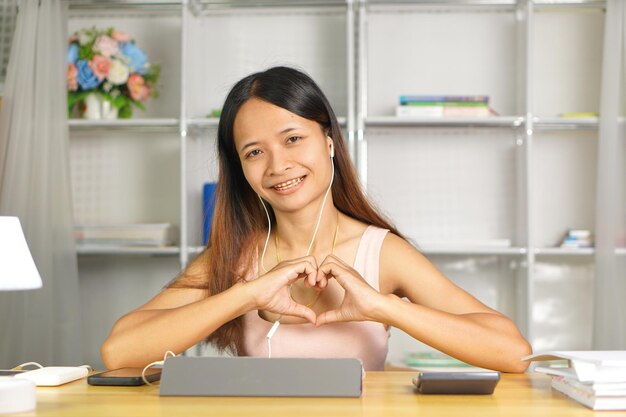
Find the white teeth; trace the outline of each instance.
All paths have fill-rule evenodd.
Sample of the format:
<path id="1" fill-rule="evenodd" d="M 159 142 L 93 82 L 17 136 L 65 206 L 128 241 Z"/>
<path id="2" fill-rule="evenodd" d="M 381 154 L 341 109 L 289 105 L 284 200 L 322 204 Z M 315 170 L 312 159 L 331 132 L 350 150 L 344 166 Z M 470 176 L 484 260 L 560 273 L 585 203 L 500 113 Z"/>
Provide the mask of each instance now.
<path id="1" fill-rule="evenodd" d="M 303 178 L 304 177 L 300 177 L 300 178 L 293 179 L 276 185 L 272 188 L 274 188 L 281 191 L 292 188 L 302 182 Z"/>

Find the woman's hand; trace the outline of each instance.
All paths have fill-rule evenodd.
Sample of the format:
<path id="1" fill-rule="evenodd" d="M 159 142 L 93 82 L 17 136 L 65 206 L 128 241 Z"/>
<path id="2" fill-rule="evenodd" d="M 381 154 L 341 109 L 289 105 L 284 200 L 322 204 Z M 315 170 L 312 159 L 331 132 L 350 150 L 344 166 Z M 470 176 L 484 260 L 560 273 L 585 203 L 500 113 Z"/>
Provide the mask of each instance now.
<path id="1" fill-rule="evenodd" d="M 248 282 L 252 291 L 252 296 L 254 300 L 255 309 L 262 311 L 268 311 L 280 315 L 299 316 L 309 321 L 314 324 L 316 323 L 316 315 L 313 310 L 301 304 L 295 302 L 292 298 L 290 292 L 290 285 L 299 280 L 304 279 L 307 287 L 317 287 L 321 292 L 320 285 L 318 282 L 318 270 L 315 258 L 311 256 L 305 257 L 281 262 L 267 273 L 252 281 Z M 319 277 L 320 282 L 326 279 L 322 277 Z"/>
<path id="2" fill-rule="evenodd" d="M 376 321 L 375 314 L 379 307 L 385 300 L 385 296 L 380 293 L 373 288 L 362 278 L 358 272 L 345 263 L 339 258 L 331 254 L 324 261 L 319 267 L 317 272 L 318 276 L 316 281 L 320 283 L 321 287 L 325 288 L 325 279 L 334 278 L 341 286 L 345 291 L 344 298 L 339 308 L 322 313 L 317 317 L 316 326 L 337 322 L 360 321 Z"/>

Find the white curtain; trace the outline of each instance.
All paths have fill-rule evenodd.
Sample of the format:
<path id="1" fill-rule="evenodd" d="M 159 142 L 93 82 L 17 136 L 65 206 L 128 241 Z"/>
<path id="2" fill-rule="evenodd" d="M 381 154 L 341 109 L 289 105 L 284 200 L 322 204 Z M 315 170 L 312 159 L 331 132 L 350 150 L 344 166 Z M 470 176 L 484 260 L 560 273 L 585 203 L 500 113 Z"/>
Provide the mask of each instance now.
<path id="1" fill-rule="evenodd" d="M 596 225 L 596 273 L 594 299 L 593 349 L 622 350 L 626 349 L 626 254 L 624 249 L 626 245 L 626 155 L 626 131 L 623 120 L 626 85 L 626 2 L 622 0 L 608 0 L 607 4 L 604 41 L 598 158 Z"/>
<path id="2" fill-rule="evenodd" d="M 72 230 L 73 226 L 69 165 L 69 149 L 66 104 L 66 26 L 67 6 L 59 0 L 20 0 L 19 8 L 7 74 L 3 107 L 0 116 L 0 215 L 14 215 L 20 218 L 31 251 L 43 281 L 43 289 L 33 291 L 0 293 L 0 368 L 8 368 L 27 361 L 36 361 L 44 365 L 81 364 L 80 319 L 77 262 Z"/>

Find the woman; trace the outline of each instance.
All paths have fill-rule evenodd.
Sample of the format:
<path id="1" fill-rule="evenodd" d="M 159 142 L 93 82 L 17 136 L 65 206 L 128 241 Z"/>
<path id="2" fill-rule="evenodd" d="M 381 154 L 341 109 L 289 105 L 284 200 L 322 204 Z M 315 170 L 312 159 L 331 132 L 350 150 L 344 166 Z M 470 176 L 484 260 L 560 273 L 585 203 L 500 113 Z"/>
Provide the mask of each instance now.
<path id="1" fill-rule="evenodd" d="M 389 326 L 394 326 L 436 349 L 474 365 L 508 372 L 524 372 L 528 363 L 519 359 L 532 350 L 511 320 L 486 306 L 448 280 L 367 202 L 352 167 L 336 117 L 323 93 L 310 77 L 294 69 L 278 67 L 246 77 L 234 86 L 224 104 L 218 130 L 219 175 L 215 214 L 209 246 L 170 285 L 146 304 L 118 320 L 101 349 L 106 368 L 137 367 L 162 358 L 167 349 L 178 353 L 205 339 L 235 355 L 325 357 L 360 357 L 366 370 L 382 370 L 386 358 Z"/>

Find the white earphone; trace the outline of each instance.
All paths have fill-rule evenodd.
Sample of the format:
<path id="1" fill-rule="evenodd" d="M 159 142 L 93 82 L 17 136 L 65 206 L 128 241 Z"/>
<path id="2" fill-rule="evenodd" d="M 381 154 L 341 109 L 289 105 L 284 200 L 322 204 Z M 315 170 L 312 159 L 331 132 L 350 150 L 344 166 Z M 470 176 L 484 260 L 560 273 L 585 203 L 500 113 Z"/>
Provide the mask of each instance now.
<path id="1" fill-rule="evenodd" d="M 308 256 L 310 253 L 318 231 L 326 200 L 330 191 L 335 177 L 334 156 L 334 147 L 331 141 L 330 158 L 331 156 L 331 179 L 323 199 L 322 204 L 315 229 L 308 249 L 306 255 Z M 271 221 L 268 210 L 261 196 L 257 194 L 258 197 L 262 205 L 266 215 L 268 223 L 268 230 L 261 257 L 261 266 L 264 272 L 268 272 L 265 266 L 264 260 L 271 232 Z M 271 358 L 271 338 L 277 330 L 280 324 L 280 316 L 279 319 L 275 321 L 270 330 L 266 336 L 268 343 L 268 357 Z M 332 140 L 328 135 L 328 138 Z"/>

